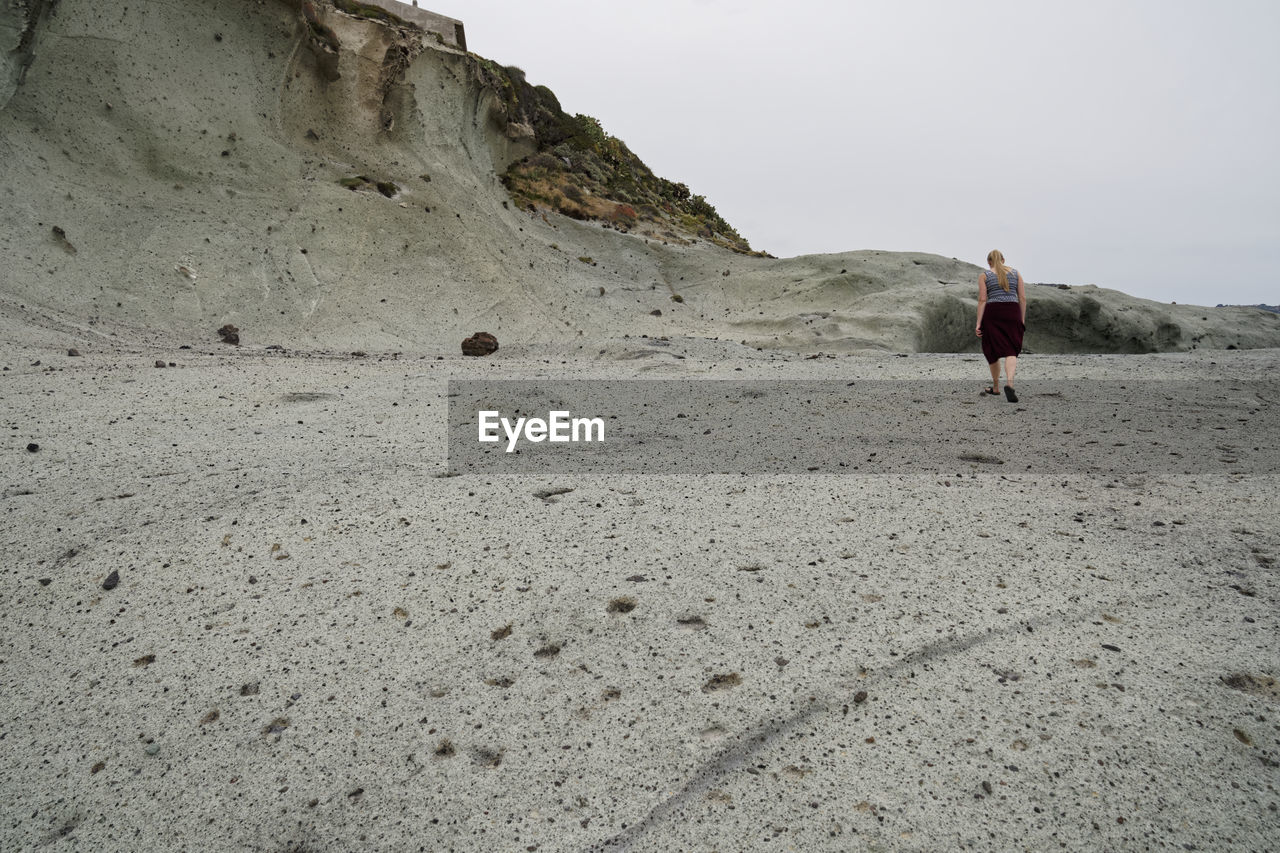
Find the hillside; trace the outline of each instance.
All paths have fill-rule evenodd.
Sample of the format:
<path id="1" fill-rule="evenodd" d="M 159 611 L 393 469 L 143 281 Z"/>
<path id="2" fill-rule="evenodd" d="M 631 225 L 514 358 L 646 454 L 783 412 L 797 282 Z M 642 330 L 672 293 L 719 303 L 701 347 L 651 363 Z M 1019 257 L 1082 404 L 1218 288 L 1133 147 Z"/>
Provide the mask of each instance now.
<path id="1" fill-rule="evenodd" d="M 338 349 L 454 351 L 461 337 L 484 328 L 505 342 L 572 347 L 629 334 L 711 337 L 794 350 L 971 350 L 976 266 L 937 256 L 866 251 L 780 260 L 757 255 L 707 201 L 676 181 L 661 179 L 588 116 L 568 116 L 546 87 L 531 86 L 517 69 L 500 66 L 387 16 L 363 15 L 360 5 L 278 0 L 133 4 L 108 11 L 86 0 L 30 1 L 0 7 L 6 85 L 0 91 L 0 246 L 8 259 L 0 281 L 0 305 L 8 320 L 134 340 L 208 342 L 226 322 L 239 326 L 243 345 Z M 1280 345 L 1280 318 L 1259 310 L 1160 305 L 1100 289 L 1035 289 L 1028 346 L 1038 350 L 1134 352 Z"/>

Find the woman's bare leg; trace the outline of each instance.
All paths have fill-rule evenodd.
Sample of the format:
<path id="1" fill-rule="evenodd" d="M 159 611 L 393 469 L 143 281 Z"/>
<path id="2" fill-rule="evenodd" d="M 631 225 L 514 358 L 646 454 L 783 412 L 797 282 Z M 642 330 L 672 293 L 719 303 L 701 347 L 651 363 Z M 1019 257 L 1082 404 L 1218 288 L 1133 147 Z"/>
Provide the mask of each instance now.
<path id="1" fill-rule="evenodd" d="M 1006 384 L 1011 386 L 1014 384 L 1014 380 L 1017 364 L 1017 356 L 1008 356 L 1005 360 Z"/>
<path id="2" fill-rule="evenodd" d="M 989 367 L 992 378 L 992 383 L 991 387 L 993 391 L 999 392 L 1000 388 L 999 382 L 1000 368 L 1000 361 L 998 360 L 989 364 Z"/>

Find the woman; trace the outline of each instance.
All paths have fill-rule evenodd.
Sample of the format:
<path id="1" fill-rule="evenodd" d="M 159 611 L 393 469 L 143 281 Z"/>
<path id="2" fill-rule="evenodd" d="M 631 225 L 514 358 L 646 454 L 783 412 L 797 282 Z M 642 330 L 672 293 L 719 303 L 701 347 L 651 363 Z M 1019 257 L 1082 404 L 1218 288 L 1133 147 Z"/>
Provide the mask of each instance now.
<path id="1" fill-rule="evenodd" d="M 1013 385 L 1017 364 L 1017 358 L 1021 351 L 1027 305 L 1023 277 L 1017 270 L 1007 266 L 1000 250 L 992 250 L 987 257 L 989 270 L 981 273 L 979 284 L 976 335 L 981 338 L 983 354 L 987 359 L 993 383 L 983 390 L 984 394 L 999 395 L 1000 360 L 1005 359 L 1006 382 L 1003 393 L 1010 402 L 1019 402 Z"/>

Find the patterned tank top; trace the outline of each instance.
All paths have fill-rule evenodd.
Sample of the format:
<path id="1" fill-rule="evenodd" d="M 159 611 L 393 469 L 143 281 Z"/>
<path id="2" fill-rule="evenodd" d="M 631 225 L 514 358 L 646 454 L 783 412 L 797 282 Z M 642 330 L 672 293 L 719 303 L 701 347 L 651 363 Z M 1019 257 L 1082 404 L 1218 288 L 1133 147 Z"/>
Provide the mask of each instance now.
<path id="1" fill-rule="evenodd" d="M 988 302 L 1018 302 L 1017 285 L 1021 279 L 1017 269 L 1009 268 L 1006 276 L 1010 291 L 1006 292 L 1000 287 L 995 271 L 984 271 L 982 275 L 986 289 Z"/>

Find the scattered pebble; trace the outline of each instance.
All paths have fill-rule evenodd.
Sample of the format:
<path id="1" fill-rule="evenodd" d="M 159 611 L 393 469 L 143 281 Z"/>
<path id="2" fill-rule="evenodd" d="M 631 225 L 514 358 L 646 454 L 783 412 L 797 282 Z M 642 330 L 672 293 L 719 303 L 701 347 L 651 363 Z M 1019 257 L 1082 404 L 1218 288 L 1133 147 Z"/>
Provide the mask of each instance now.
<path id="1" fill-rule="evenodd" d="M 291 724 L 289 718 L 285 717 L 277 717 L 263 727 L 262 732 L 263 735 L 273 734 L 282 732 L 288 728 Z"/>
<path id="2" fill-rule="evenodd" d="M 105 579 L 102 584 L 102 589 L 109 591 L 115 589 L 119 582 L 119 573 L 117 570 L 113 570 Z"/>
<path id="3" fill-rule="evenodd" d="M 631 612 L 636 608 L 637 604 L 636 600 L 628 596 L 612 599 L 607 606 L 607 612 L 612 613 L 626 614 Z"/>
<path id="4" fill-rule="evenodd" d="M 731 673 L 714 675 L 702 688 L 702 693 L 711 693 L 726 690 L 738 686 L 742 683 L 742 678 L 736 671 Z"/>

